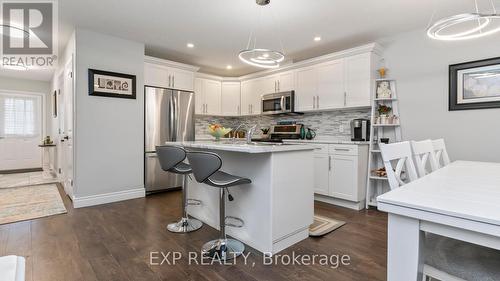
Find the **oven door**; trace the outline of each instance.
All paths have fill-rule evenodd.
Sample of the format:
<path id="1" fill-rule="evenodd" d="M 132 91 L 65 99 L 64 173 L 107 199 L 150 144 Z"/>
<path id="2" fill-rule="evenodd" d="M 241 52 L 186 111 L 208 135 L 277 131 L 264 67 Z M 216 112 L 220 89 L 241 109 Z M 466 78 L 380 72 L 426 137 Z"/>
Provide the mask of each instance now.
<path id="1" fill-rule="evenodd" d="M 293 104 L 292 94 L 279 93 L 277 94 L 265 95 L 262 99 L 262 114 L 274 114 L 287 113 L 292 112 L 293 108 Z"/>

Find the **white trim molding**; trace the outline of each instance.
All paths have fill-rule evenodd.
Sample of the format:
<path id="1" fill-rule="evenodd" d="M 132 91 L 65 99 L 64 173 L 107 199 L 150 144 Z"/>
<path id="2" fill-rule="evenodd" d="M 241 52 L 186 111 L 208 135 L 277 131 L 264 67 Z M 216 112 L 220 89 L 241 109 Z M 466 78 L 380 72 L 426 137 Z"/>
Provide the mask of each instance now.
<path id="1" fill-rule="evenodd" d="M 80 197 L 76 196 L 73 197 L 73 204 L 74 208 L 79 208 L 92 206 L 110 203 L 116 202 L 145 197 L 145 191 L 144 187 L 138 187 L 140 188 L 135 188 L 127 190 L 115 192 L 93 195 Z"/>
<path id="2" fill-rule="evenodd" d="M 200 67 L 190 65 L 172 61 L 162 59 L 149 56 L 144 56 L 144 62 L 158 65 L 162 65 L 162 66 L 175 68 L 193 72 L 197 72 L 200 68 Z"/>

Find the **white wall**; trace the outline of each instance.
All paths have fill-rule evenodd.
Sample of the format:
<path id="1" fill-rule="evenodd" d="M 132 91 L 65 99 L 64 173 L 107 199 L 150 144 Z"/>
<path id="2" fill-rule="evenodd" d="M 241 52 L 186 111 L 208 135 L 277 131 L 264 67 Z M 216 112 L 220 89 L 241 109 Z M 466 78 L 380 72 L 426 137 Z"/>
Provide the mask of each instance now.
<path id="1" fill-rule="evenodd" d="M 400 101 L 400 112 L 404 139 L 413 140 L 418 140 L 430 138 L 445 138 L 451 159 L 490 161 L 500 162 L 500 128 L 498 124 L 500 117 L 500 108 L 496 109 L 471 110 L 463 111 L 448 111 L 448 66 L 452 64 L 496 57 L 500 57 L 500 35 L 495 35 L 476 40 L 457 42 L 444 42 L 432 40 L 427 37 L 424 30 L 402 34 L 379 41 L 385 48 L 384 58 L 388 69 L 388 76 L 397 80 L 397 88 Z"/>
<path id="2" fill-rule="evenodd" d="M 144 188 L 143 173 L 143 136 L 144 132 L 143 111 L 143 87 L 144 44 L 130 41 L 82 29 L 76 29 L 76 62 L 75 141 L 75 202 L 80 198 L 90 199 L 108 193 L 122 193 Z M 137 100 L 89 96 L 88 91 L 88 68 L 137 75 Z M 94 200 L 86 203 L 92 204 L 105 201 Z"/>

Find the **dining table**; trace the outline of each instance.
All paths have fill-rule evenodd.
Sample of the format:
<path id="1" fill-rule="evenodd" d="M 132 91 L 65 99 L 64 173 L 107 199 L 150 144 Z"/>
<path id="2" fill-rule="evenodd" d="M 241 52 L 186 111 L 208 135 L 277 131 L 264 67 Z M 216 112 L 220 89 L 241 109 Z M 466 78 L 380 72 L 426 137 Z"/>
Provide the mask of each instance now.
<path id="1" fill-rule="evenodd" d="M 388 213 L 388 244 L 387 281 L 422 281 L 424 262 L 424 245 L 425 233 L 430 233 L 494 249 L 500 250 L 500 163 L 479 162 L 471 161 L 455 161 L 450 164 L 399 188 L 390 191 L 377 197 L 378 209 Z"/>

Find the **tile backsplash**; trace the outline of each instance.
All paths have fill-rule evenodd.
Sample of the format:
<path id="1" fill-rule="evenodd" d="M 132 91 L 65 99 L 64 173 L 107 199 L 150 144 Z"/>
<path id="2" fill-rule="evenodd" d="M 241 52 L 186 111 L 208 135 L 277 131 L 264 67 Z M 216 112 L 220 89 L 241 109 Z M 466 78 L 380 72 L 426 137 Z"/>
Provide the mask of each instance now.
<path id="1" fill-rule="evenodd" d="M 252 116 L 230 117 L 208 116 L 196 116 L 196 136 L 203 136 L 208 134 L 207 127 L 211 124 L 220 124 L 225 127 L 236 128 L 239 124 L 243 124 L 243 129 L 257 124 L 259 128 L 267 128 L 279 121 L 290 120 L 302 124 L 316 131 L 318 137 L 333 137 L 341 139 L 346 139 L 350 138 L 350 120 L 358 118 L 370 119 L 370 108 L 364 109 L 331 111 L 308 113 L 298 116 Z M 256 135 L 260 133 L 260 130 L 257 130 Z M 341 126 L 343 126 L 343 132 L 341 132 Z"/>

